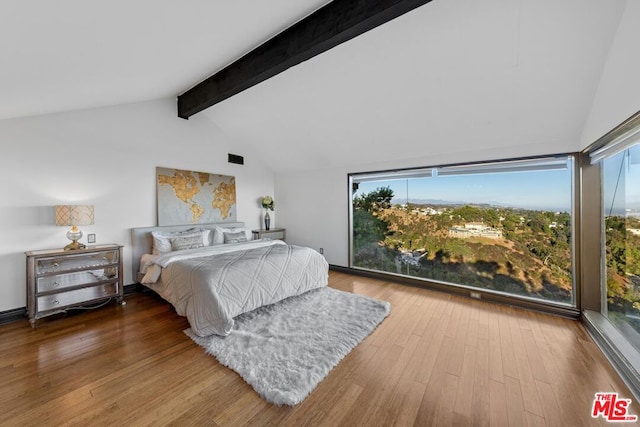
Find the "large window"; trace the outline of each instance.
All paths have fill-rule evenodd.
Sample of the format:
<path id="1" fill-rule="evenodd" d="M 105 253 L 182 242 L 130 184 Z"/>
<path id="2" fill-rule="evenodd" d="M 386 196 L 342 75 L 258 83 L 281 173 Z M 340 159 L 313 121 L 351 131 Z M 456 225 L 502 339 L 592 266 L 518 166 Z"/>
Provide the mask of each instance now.
<path id="1" fill-rule="evenodd" d="M 602 281 L 605 287 L 603 294 L 603 313 L 619 331 L 636 349 L 640 352 L 640 141 L 613 155 L 606 157 L 602 162 L 603 214 L 605 250 L 605 267 Z"/>
<path id="2" fill-rule="evenodd" d="M 581 301 L 584 323 L 600 347 L 631 388 L 636 398 L 640 399 L 640 147 L 640 111 L 594 142 L 585 152 L 590 158 L 590 162 L 581 156 L 582 205 L 581 218 Z"/>
<path id="3" fill-rule="evenodd" d="M 573 156 L 555 156 L 543 158 L 457 166 L 450 166 L 350 175 L 352 194 L 351 225 L 351 267 L 395 274 L 461 287 L 567 305 L 575 305 L 573 271 L 573 221 L 572 217 L 573 185 Z"/>

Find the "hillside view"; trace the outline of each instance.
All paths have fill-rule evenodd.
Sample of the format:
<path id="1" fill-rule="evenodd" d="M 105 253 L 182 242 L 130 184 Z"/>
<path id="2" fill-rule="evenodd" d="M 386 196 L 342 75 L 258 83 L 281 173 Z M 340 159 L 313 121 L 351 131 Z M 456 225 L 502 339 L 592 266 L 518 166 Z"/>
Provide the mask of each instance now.
<path id="1" fill-rule="evenodd" d="M 557 212 L 468 204 L 392 204 L 393 191 L 386 186 L 367 193 L 358 195 L 353 198 L 353 252 L 354 266 L 520 295 L 563 303 L 572 303 L 572 286 L 571 215 L 567 212 Z M 632 217 L 611 216 L 606 219 L 607 254 L 607 295 L 610 316 L 622 316 L 636 330 L 640 332 L 640 219 Z"/>
<path id="2" fill-rule="evenodd" d="M 571 253 L 571 214 L 489 206 L 447 205 L 392 204 L 393 193 L 387 186 L 354 198 L 354 264 L 359 267 L 397 273 L 560 302 L 572 303 Z"/>
<path id="3" fill-rule="evenodd" d="M 609 313 L 609 318 L 620 328 L 632 327 L 635 331 L 640 332 L 640 218 L 628 216 L 608 216 L 605 223 L 606 245 L 607 302 Z M 639 345 L 638 341 L 639 337 L 634 334 L 634 345 Z M 625 335 L 630 335 L 628 330 Z"/>

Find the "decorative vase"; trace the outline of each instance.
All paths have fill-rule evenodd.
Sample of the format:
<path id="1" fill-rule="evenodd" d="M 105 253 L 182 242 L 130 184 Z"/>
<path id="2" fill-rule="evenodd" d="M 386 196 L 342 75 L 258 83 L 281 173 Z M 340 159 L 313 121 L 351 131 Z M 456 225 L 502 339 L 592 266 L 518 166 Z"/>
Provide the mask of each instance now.
<path id="1" fill-rule="evenodd" d="M 270 228 L 270 217 L 268 211 L 265 211 L 264 220 L 265 230 L 267 230 L 267 232 Z"/>

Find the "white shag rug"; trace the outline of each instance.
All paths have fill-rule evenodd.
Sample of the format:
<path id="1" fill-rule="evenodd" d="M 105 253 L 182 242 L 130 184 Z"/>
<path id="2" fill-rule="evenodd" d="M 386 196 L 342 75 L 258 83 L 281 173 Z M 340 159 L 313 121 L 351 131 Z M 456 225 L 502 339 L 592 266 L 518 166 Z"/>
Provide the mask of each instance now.
<path id="1" fill-rule="evenodd" d="M 222 364 L 234 370 L 267 401 L 279 405 L 295 405 L 303 401 L 338 363 L 357 345 L 369 335 L 390 312 L 390 303 L 326 287 L 312 290 L 302 295 L 289 298 L 279 302 L 236 317 L 233 331 L 226 337 L 214 335 L 207 337 L 198 337 L 189 328 L 184 332 Z"/>

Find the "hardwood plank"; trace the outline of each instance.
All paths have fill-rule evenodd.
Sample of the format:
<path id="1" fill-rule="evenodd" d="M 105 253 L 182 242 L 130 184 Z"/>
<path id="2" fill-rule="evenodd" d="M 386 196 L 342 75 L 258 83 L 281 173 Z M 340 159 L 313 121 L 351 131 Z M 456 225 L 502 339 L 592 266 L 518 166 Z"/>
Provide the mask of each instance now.
<path id="1" fill-rule="evenodd" d="M 341 400 L 340 405 L 335 405 L 331 406 L 325 419 L 320 421 L 319 426 L 330 427 L 343 424 L 343 420 L 347 417 L 352 408 L 355 404 L 363 390 L 364 389 L 356 384 L 350 383 L 346 389 L 341 395 Z"/>
<path id="2" fill-rule="evenodd" d="M 416 381 L 424 384 L 428 384 L 433 373 L 439 356 L 441 357 L 441 363 L 446 363 L 447 355 L 440 356 L 442 350 L 447 350 L 443 348 L 445 337 L 446 324 L 449 319 L 441 314 L 446 304 L 440 304 L 435 307 L 435 313 L 429 325 L 429 329 L 422 336 L 421 344 L 416 353 L 416 357 L 412 360 L 408 369 L 413 372 Z"/>
<path id="3" fill-rule="evenodd" d="M 490 407 L 489 411 L 490 415 L 490 426 L 509 426 L 508 412 L 507 407 L 508 403 L 505 384 L 501 382 L 491 379 L 489 382 L 489 395 Z"/>
<path id="4" fill-rule="evenodd" d="M 440 394 L 441 398 L 437 401 L 433 410 L 433 418 L 432 416 L 433 425 L 449 426 L 454 425 L 454 414 L 455 396 L 458 385 L 459 378 L 457 376 L 447 373 L 443 377 L 443 382 L 440 386 Z M 458 419 L 458 424 L 466 424 L 459 421 Z"/>
<path id="5" fill-rule="evenodd" d="M 512 336 L 510 332 L 510 320 L 509 316 L 504 314 L 507 309 L 503 307 L 499 308 L 500 315 L 497 319 L 499 330 L 499 342 L 501 353 L 503 375 L 518 378 L 518 369 L 516 357 L 514 351 L 514 345 Z"/>
<path id="6" fill-rule="evenodd" d="M 414 335 L 400 353 L 388 370 L 386 370 L 384 379 L 377 387 L 373 396 L 368 398 L 368 404 L 372 408 L 365 417 L 361 418 L 360 422 L 372 424 L 377 423 L 385 425 L 391 425 L 396 418 L 397 412 L 402 402 L 402 389 L 398 386 L 402 383 L 410 383 L 412 379 L 406 376 L 406 368 L 416 349 L 419 343 L 419 337 Z M 362 400 L 367 398 L 365 392 L 360 399 Z"/>
<path id="7" fill-rule="evenodd" d="M 460 377 L 462 373 L 462 367 L 464 359 L 465 349 L 467 341 L 469 329 L 469 310 L 458 305 L 458 309 L 452 314 L 452 318 L 449 322 L 452 324 L 457 324 L 457 326 L 450 336 L 451 330 L 448 330 L 447 335 L 453 338 L 453 347 L 447 366 L 447 372 Z"/>
<path id="8" fill-rule="evenodd" d="M 558 401 L 552 387 L 546 382 L 536 380 L 536 387 L 539 398 L 541 402 L 544 416 L 542 417 L 549 423 L 561 413 L 562 409 L 558 406 Z M 574 422 L 575 420 L 570 420 L 563 416 L 564 420 L 557 418 L 554 419 L 559 423 L 565 423 Z"/>
<path id="9" fill-rule="evenodd" d="M 475 419 L 483 420 L 482 424 L 490 424 L 491 417 L 490 412 L 491 403 L 490 396 L 490 362 L 489 343 L 488 339 L 478 339 L 478 344 L 474 361 L 473 398 L 470 415 Z"/>
<path id="10" fill-rule="evenodd" d="M 455 424 L 463 424 L 462 420 L 471 419 L 472 413 L 472 408 L 475 396 L 474 389 L 477 348 L 468 344 L 464 349 L 463 354 L 463 359 L 457 386 L 454 410 L 455 415 L 459 417 L 459 421 Z"/>
<path id="11" fill-rule="evenodd" d="M 39 322 L 34 331 L 26 320 L 0 326 L 0 425 L 154 425 L 265 426 L 296 425 L 564 425 L 569 426 L 608 425 L 604 419 L 591 419 L 590 412 L 595 392 L 615 391 L 627 398 L 633 397 L 579 322 L 391 283 L 331 271 L 330 286 L 388 300 L 393 302 L 392 313 L 375 331 L 340 362 L 305 401 L 294 407 L 280 407 L 266 403 L 236 374 L 206 354 L 182 332 L 189 325 L 165 303 L 148 293 L 127 295 L 127 307 L 110 305 L 98 310 Z M 634 400 L 630 413 L 640 414 L 639 406 Z"/>
<path id="12" fill-rule="evenodd" d="M 532 373 L 532 368 L 522 335 L 522 331 L 520 323 L 521 318 L 514 318 L 509 324 L 513 345 L 513 349 L 516 360 L 517 371 L 516 378 L 521 388 L 521 392 L 525 410 L 538 416 L 542 416 L 542 411 L 536 390 L 534 377 Z"/>
<path id="13" fill-rule="evenodd" d="M 399 384 L 401 393 L 397 394 L 396 402 L 400 402 L 396 411 L 396 415 L 392 425 L 397 426 L 411 426 L 415 425 L 415 421 L 426 389 L 426 385 L 412 380 L 411 382 Z"/>
<path id="14" fill-rule="evenodd" d="M 457 386 L 458 377 L 446 373 L 446 367 L 453 347 L 452 338 L 444 336 L 437 350 L 437 357 L 430 374 L 426 389 L 416 419 L 416 425 L 431 425 L 437 421 L 438 415 L 443 409 L 437 410 L 434 408 L 443 408 L 454 404 L 449 401 L 455 399 L 455 393 Z M 443 392 L 445 384 L 449 386 L 448 390 L 450 394 L 447 398 L 448 402 L 443 402 L 444 397 Z"/>
<path id="15" fill-rule="evenodd" d="M 359 423 L 365 423 L 372 417 L 381 401 L 388 399 L 389 388 L 387 381 L 394 382 L 395 376 L 389 377 L 388 373 L 393 370 L 404 349 L 396 345 L 386 348 L 381 348 L 377 355 L 378 357 L 374 359 L 374 363 L 369 366 L 369 370 L 358 376 L 354 382 L 362 387 L 363 391 L 359 396 L 349 414 L 343 421 L 346 425 L 356 425 Z"/>
<path id="16" fill-rule="evenodd" d="M 520 426 L 524 426 L 526 418 L 521 386 L 520 381 L 509 376 L 505 376 L 505 398 L 507 402 L 507 416 L 509 425 Z"/>
<path id="17" fill-rule="evenodd" d="M 498 312 L 492 312 L 488 314 L 489 328 L 488 334 L 489 336 L 489 378 L 504 384 L 504 368 L 502 356 L 502 343 L 499 324 L 500 320 Z"/>

